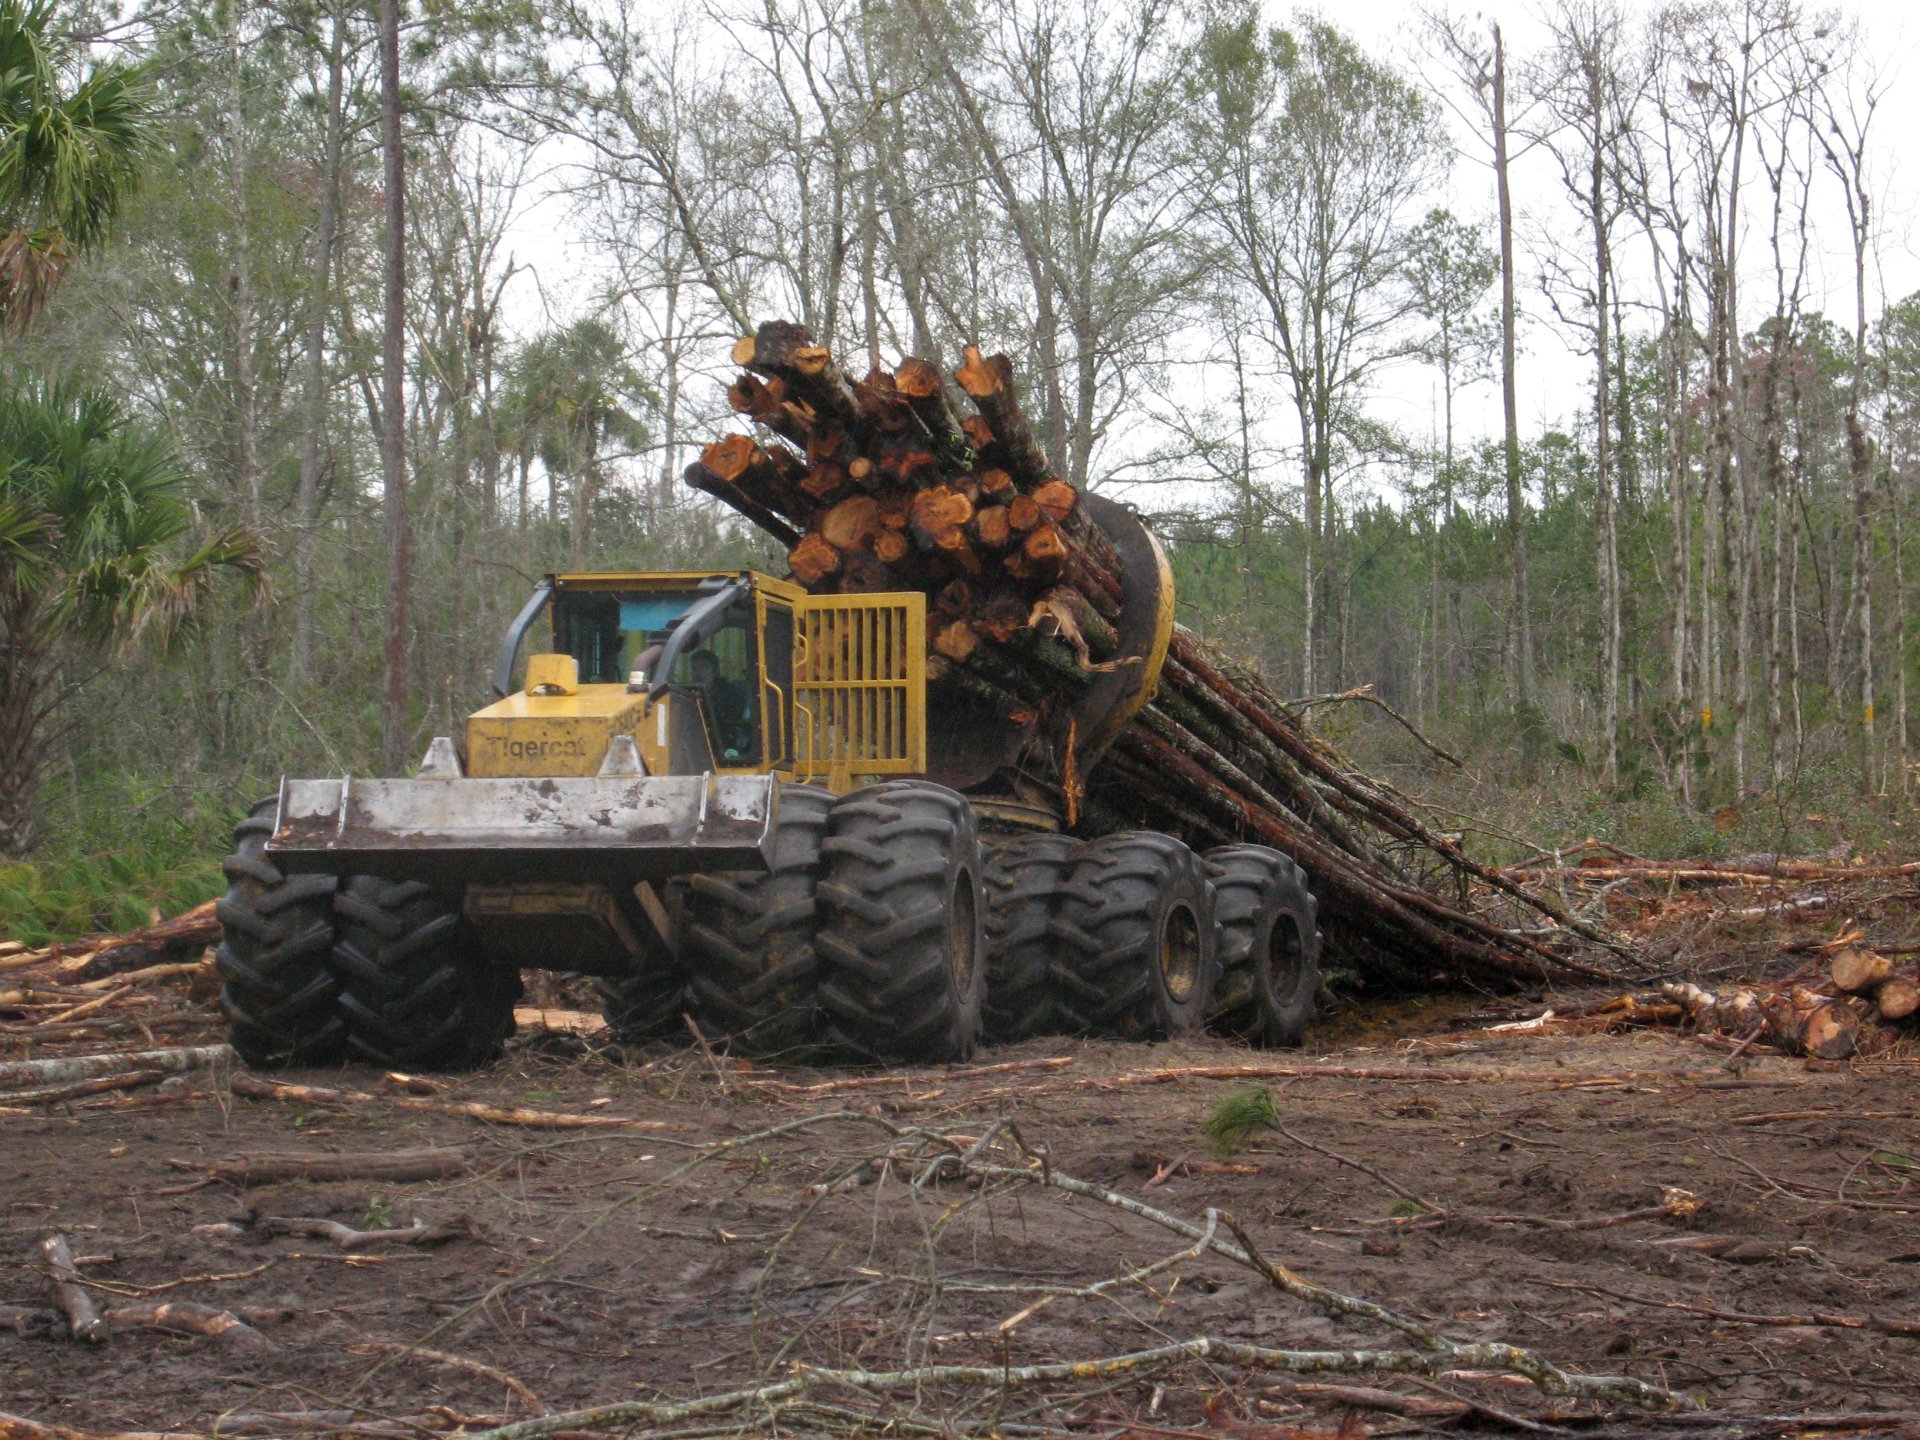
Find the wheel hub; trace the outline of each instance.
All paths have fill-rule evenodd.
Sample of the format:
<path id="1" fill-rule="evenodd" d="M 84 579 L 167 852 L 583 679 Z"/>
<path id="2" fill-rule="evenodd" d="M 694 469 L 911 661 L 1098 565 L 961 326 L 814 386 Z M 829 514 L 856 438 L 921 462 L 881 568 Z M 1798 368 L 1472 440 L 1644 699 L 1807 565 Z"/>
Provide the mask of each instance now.
<path id="1" fill-rule="evenodd" d="M 1199 980 L 1201 946 L 1196 916 L 1189 906 L 1182 904 L 1171 909 L 1162 928 L 1159 961 L 1162 978 L 1168 994 L 1176 1002 L 1183 1003 L 1191 996 Z"/>

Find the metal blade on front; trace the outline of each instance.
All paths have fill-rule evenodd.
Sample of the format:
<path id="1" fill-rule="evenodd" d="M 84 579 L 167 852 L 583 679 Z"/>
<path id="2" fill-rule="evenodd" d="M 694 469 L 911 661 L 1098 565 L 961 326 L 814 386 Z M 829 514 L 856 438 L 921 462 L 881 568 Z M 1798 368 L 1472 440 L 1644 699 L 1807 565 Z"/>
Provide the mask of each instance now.
<path id="1" fill-rule="evenodd" d="M 778 805 L 778 784 L 772 777 L 704 775 L 631 778 L 287 779 L 282 781 L 278 822 L 266 850 L 288 870 L 378 874 L 452 880 L 603 876 L 641 880 L 706 869 L 766 870 Z"/>

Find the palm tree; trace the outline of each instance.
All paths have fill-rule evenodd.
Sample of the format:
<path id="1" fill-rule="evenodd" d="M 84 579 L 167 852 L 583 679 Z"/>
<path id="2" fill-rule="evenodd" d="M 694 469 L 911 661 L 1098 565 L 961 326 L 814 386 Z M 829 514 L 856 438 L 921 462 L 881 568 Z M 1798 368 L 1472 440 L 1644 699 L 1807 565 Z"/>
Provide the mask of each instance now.
<path id="1" fill-rule="evenodd" d="M 650 443 L 647 428 L 631 407 L 656 403 L 652 390 L 628 361 L 621 340 L 605 322 L 589 317 L 534 338 L 519 354 L 510 380 L 508 404 L 515 418 L 524 480 L 526 458 L 537 453 L 553 484 L 563 477 L 572 482 L 569 502 L 573 566 L 584 569 L 589 555 L 589 525 L 593 503 L 604 487 L 609 447 L 622 446 L 633 452 Z"/>
<path id="2" fill-rule="evenodd" d="M 43 310 L 77 256 L 98 243 L 132 191 L 156 132 L 145 69 L 114 62 L 81 67 L 78 48 L 55 36 L 56 0 L 0 0 L 0 324 L 17 334 Z"/>
<path id="3" fill-rule="evenodd" d="M 137 425 L 107 389 L 12 374 L 0 375 L 0 854 L 23 855 L 32 847 L 34 802 L 44 772 L 67 733 L 62 710 L 94 667 L 88 657 L 142 643 L 167 646 L 189 629 L 204 610 L 222 572 L 236 572 L 255 584 L 263 563 L 257 540 L 243 529 L 199 535 L 185 468 L 165 434 Z"/>

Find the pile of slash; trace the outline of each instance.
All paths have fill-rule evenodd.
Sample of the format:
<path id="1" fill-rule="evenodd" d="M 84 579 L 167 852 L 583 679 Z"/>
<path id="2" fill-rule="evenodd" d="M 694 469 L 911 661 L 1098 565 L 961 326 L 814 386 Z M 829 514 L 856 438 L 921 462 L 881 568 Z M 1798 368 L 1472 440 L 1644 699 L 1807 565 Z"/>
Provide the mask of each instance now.
<path id="1" fill-rule="evenodd" d="M 1540 1008 L 1520 1019 L 1510 1010 L 1481 1013 L 1510 1027 L 1553 1033 L 1601 1032 L 1653 1026 L 1684 1026 L 1737 1055 L 1760 1050 L 1831 1061 L 1885 1053 L 1920 1039 L 1920 949 L 1913 883 L 1920 864 L 1877 864 L 1766 855 L 1723 861 L 1653 860 L 1591 840 L 1555 855 L 1504 869 L 1507 878 L 1551 885 L 1571 911 L 1601 913 L 1639 944 L 1645 961 L 1669 977 L 1656 989 Z"/>
<path id="2" fill-rule="evenodd" d="M 712 443 L 686 476 L 787 546 L 793 580 L 817 595 L 917 591 L 927 595 L 931 709 L 966 716 L 969 729 L 1018 739 L 1017 773 L 1086 834 L 1145 828 L 1173 834 L 1197 849 L 1244 841 L 1272 846 L 1302 865 L 1318 894 L 1329 954 L 1365 979 L 1426 987 L 1440 974 L 1495 984 L 1572 977 L 1628 979 L 1625 952 L 1524 885 L 1478 864 L 1399 797 L 1342 761 L 1260 677 L 1177 625 L 1152 699 L 1082 775 L 1075 702 L 1114 668 L 1140 662 L 1121 642 L 1140 600 L 1137 564 L 1131 577 L 1087 498 L 1057 474 L 1021 411 L 1009 361 L 968 346 L 949 383 L 932 363 L 912 357 L 853 381 L 802 326 L 775 320 L 737 343 L 730 404 L 756 428 Z M 1469 890 L 1495 898 L 1495 906 L 1466 903 Z"/>
<path id="3" fill-rule="evenodd" d="M 218 1016 L 212 1004 L 219 987 L 209 948 L 219 939 L 214 903 L 210 902 L 137 931 L 34 948 L 17 941 L 0 941 L 0 1113 L 158 1085 L 182 1067 L 207 1063 L 199 1048 L 218 1046 Z"/>

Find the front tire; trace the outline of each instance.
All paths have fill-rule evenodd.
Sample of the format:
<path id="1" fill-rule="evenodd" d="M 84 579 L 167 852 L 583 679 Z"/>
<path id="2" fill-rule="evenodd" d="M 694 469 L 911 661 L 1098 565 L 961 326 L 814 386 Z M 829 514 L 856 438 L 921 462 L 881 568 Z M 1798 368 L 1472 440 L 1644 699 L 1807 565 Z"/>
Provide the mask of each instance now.
<path id="1" fill-rule="evenodd" d="M 1257 845 L 1229 845 L 1208 851 L 1205 859 L 1215 886 L 1222 977 L 1216 993 L 1214 1025 L 1262 1046 L 1297 1047 L 1304 1042 L 1320 981 L 1317 903 L 1297 865 L 1283 853 Z"/>
<path id="2" fill-rule="evenodd" d="M 833 808 L 824 850 L 825 869 L 819 888 L 825 919 L 815 943 L 821 959 L 820 1008 L 831 1039 L 841 1048 L 863 1059 L 944 1062 L 968 1059 L 978 1039 L 986 980 L 982 862 L 975 816 L 964 796 L 926 781 L 901 781 L 868 786 L 840 799 Z"/>
<path id="3" fill-rule="evenodd" d="M 265 845 L 276 824 L 278 800 L 258 803 L 234 830 L 235 852 L 222 863 L 230 886 L 215 908 L 222 928 L 214 962 L 223 982 L 219 1005 L 228 1022 L 230 1044 L 248 1066 L 321 1065 L 337 1062 L 346 1050 L 347 1026 L 338 1006 L 340 985 L 331 960 L 335 936 L 333 903 L 338 881 L 331 875 L 286 875 L 265 855 Z"/>
<path id="4" fill-rule="evenodd" d="M 727 1038 L 750 1054 L 769 1055 L 806 1048 L 815 1040 L 816 930 L 816 884 L 833 793 L 816 786 L 782 785 L 769 872 L 721 872 L 691 875 L 679 900 L 678 943 L 685 960 L 696 1022 L 710 1039 Z"/>
<path id="5" fill-rule="evenodd" d="M 514 1027 L 513 1005 L 521 990 L 517 972 L 484 960 L 469 944 L 463 917 L 444 903 L 427 883 L 362 876 L 351 879 L 334 901 L 342 923 L 334 958 L 346 984 L 340 1002 L 348 1023 L 348 1049 L 354 1057 L 383 1067 L 409 1069 L 466 1069 L 493 1059 Z"/>
<path id="6" fill-rule="evenodd" d="M 1062 944 L 1053 971 L 1057 1014 L 1072 1031 L 1136 1040 L 1159 1039 L 1200 1028 L 1207 1016 L 1217 975 L 1213 885 L 1199 856 L 1178 839 L 1154 832 L 1119 832 L 1088 843 L 1064 890 L 1056 929 Z"/>

